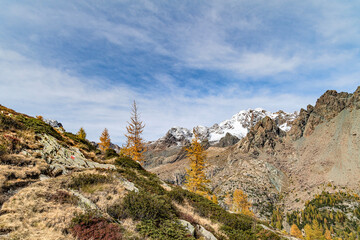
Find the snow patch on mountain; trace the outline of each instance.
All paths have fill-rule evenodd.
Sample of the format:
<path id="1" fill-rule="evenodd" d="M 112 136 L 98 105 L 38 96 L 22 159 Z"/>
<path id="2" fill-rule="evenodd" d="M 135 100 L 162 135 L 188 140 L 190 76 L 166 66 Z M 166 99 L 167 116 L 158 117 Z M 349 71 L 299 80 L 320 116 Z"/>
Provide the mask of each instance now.
<path id="1" fill-rule="evenodd" d="M 199 134 L 201 140 L 207 139 L 212 144 L 218 143 L 222 137 L 229 133 L 241 139 L 246 136 L 250 129 L 254 125 L 263 118 L 267 116 L 274 120 L 281 130 L 285 131 L 289 131 L 291 127 L 292 122 L 297 116 L 296 112 L 292 113 L 288 113 L 280 111 L 273 113 L 260 108 L 255 109 L 250 109 L 241 111 L 233 116 L 229 119 L 222 122 L 218 124 L 214 124 L 212 127 L 198 126 L 197 127 Z M 165 136 L 157 141 L 163 141 L 171 137 L 173 141 L 180 145 L 187 141 L 191 141 L 193 135 L 192 131 L 186 128 L 180 127 L 174 127 L 169 130 Z"/>

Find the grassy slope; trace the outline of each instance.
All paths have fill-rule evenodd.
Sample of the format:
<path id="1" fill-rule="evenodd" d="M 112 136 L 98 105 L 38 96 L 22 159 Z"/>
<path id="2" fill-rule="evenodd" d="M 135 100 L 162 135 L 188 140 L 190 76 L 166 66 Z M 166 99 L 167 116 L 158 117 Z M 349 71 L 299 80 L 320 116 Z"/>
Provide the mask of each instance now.
<path id="1" fill-rule="evenodd" d="M 89 238 L 89 232 L 100 239 L 142 239 L 146 238 L 163 239 L 193 239 L 177 220 L 184 219 L 195 225 L 199 224 L 211 232 L 219 239 L 280 239 L 280 237 L 258 226 L 256 220 L 243 216 L 229 213 L 217 205 L 202 197 L 175 186 L 169 186 L 160 181 L 156 176 L 144 170 L 141 166 L 130 159 L 117 157 L 113 152 L 106 155 L 96 155 L 97 151 L 89 142 L 78 139 L 76 135 L 69 133 L 62 133 L 40 120 L 14 111 L 0 105 L 0 157 L 2 165 L 6 166 L 6 171 L 2 171 L 2 179 L 1 194 L 3 198 L 0 216 L 0 238 L 9 239 L 72 239 L 75 235 L 80 239 Z M 51 135 L 62 144 L 78 147 L 86 156 L 100 162 L 112 156 L 117 170 L 77 170 L 70 175 L 39 181 L 40 174 L 47 174 L 47 163 L 37 156 L 26 156 L 20 154 L 24 149 L 28 150 L 41 148 L 37 136 L 44 134 Z M 136 186 L 139 192 L 129 191 L 129 184 Z M 10 191 L 15 195 L 4 196 Z M 26 184 L 17 184 L 26 180 Z M 109 235 L 109 232 L 118 234 Z"/>

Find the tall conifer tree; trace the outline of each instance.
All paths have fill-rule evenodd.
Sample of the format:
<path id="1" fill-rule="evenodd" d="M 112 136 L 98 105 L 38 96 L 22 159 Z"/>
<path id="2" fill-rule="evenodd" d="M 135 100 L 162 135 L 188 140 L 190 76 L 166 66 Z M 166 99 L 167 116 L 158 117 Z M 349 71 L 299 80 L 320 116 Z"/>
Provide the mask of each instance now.
<path id="1" fill-rule="evenodd" d="M 78 132 L 77 135 L 79 139 L 84 140 L 86 139 L 86 133 L 83 127 L 81 127 Z"/>
<path id="2" fill-rule="evenodd" d="M 105 151 L 110 148 L 110 136 L 108 132 L 107 128 L 105 128 L 100 137 L 100 141 L 99 145 L 101 150 L 104 151 Z"/>
<path id="3" fill-rule="evenodd" d="M 144 144 L 145 146 L 143 139 L 141 135 L 145 126 L 142 121 L 140 121 L 137 105 L 135 101 L 134 100 L 132 107 L 130 122 L 128 122 L 128 126 L 126 127 L 127 131 L 127 134 L 125 134 L 127 141 L 126 147 L 124 148 L 122 152 L 126 155 L 130 157 L 134 160 L 138 162 L 142 165 L 144 165 L 144 161 L 145 161 L 143 154 L 146 150 Z"/>
<path id="4" fill-rule="evenodd" d="M 197 131 L 194 127 L 193 131 L 194 137 L 190 147 L 186 148 L 187 153 L 190 160 L 190 168 L 186 170 L 187 173 L 185 185 L 189 191 L 197 193 L 205 196 L 209 194 L 209 188 L 205 185 L 211 181 L 207 179 L 204 171 L 206 166 L 206 157 L 205 152 L 200 142 Z"/>

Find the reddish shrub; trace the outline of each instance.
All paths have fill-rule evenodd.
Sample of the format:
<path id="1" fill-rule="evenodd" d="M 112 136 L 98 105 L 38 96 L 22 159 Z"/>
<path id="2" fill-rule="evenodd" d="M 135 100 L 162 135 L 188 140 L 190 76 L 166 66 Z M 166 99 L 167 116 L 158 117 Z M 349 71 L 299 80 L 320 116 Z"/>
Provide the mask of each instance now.
<path id="1" fill-rule="evenodd" d="M 119 240 L 123 239 L 122 237 L 121 230 L 120 226 L 114 223 L 110 223 L 106 220 L 102 218 L 90 218 L 89 221 L 81 223 L 74 225 L 71 229 L 73 236 L 80 240 L 86 240 L 90 239 L 95 240 Z"/>
<path id="2" fill-rule="evenodd" d="M 78 200 L 77 197 L 76 197 L 72 195 L 66 191 L 60 190 L 59 189 L 56 193 L 46 196 L 47 201 L 51 201 L 56 202 L 60 204 L 64 204 L 66 203 L 73 204 L 77 204 Z"/>

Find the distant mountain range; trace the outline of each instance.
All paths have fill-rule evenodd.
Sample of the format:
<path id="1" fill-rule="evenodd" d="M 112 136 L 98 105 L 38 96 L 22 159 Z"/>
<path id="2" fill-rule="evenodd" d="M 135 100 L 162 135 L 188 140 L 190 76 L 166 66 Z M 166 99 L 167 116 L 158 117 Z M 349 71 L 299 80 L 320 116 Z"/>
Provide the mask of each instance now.
<path id="1" fill-rule="evenodd" d="M 262 119 L 267 116 L 274 120 L 279 128 L 284 131 L 289 131 L 292 125 L 292 121 L 298 116 L 297 112 L 291 113 L 287 113 L 281 110 L 275 113 L 267 111 L 261 108 L 243 110 L 234 115 L 229 119 L 221 122 L 210 127 L 202 126 L 196 126 L 201 140 L 207 139 L 211 145 L 217 144 L 223 138 L 228 134 L 229 134 L 241 140 L 249 132 L 250 128 L 254 126 Z M 193 130 L 182 127 L 172 127 L 163 137 L 152 143 L 154 145 L 160 144 L 164 142 L 180 146 L 185 145 L 190 142 L 193 136 Z"/>

